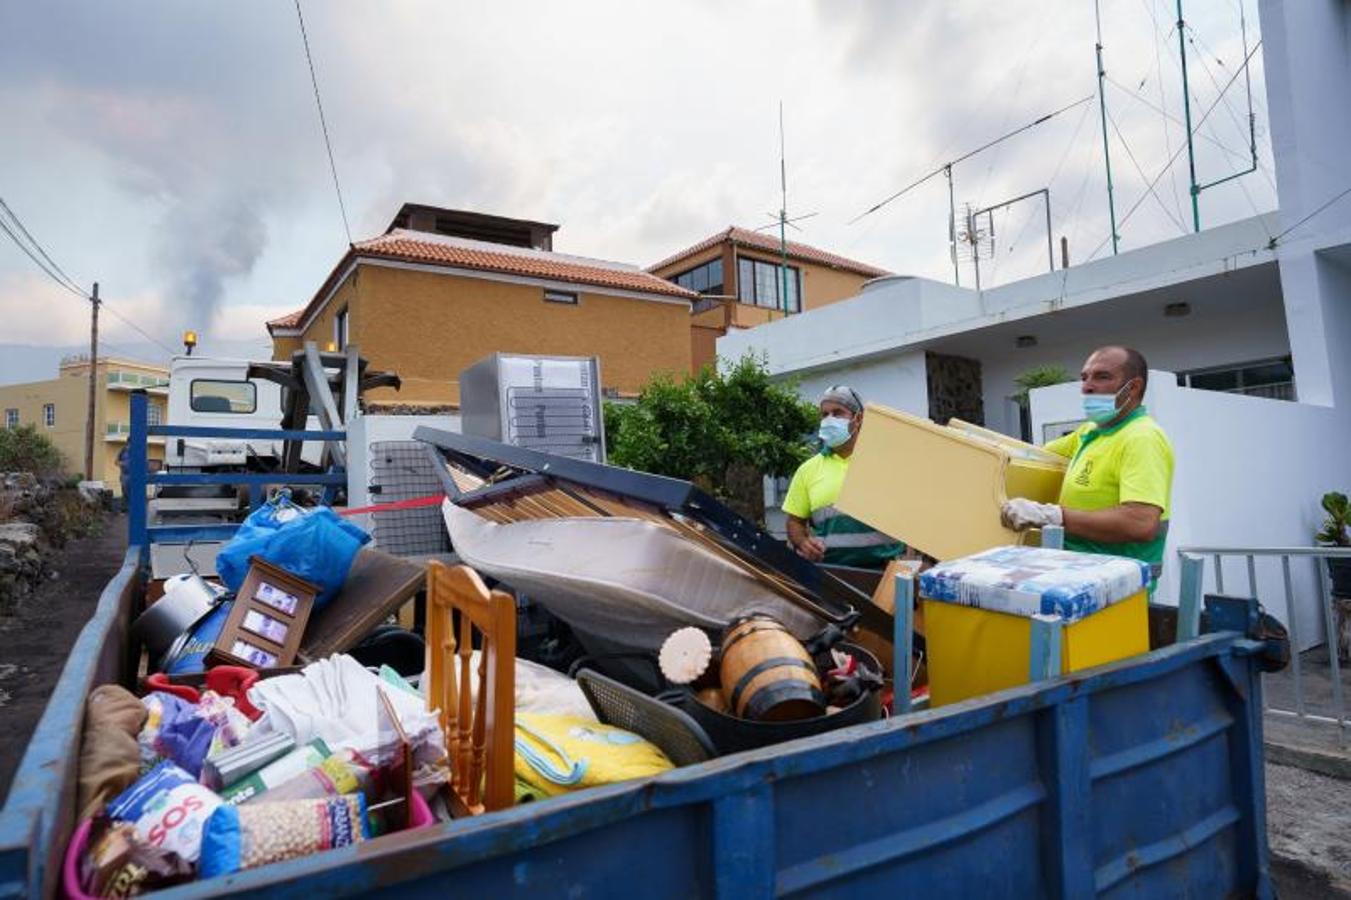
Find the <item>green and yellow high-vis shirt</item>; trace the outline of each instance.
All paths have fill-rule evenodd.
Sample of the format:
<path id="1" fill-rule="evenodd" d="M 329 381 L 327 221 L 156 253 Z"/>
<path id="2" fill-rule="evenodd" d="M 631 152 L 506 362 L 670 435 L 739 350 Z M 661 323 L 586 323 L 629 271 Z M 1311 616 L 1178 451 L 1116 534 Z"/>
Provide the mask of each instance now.
<path id="1" fill-rule="evenodd" d="M 1130 557 L 1150 563 L 1156 584 L 1161 571 L 1170 517 L 1170 500 L 1174 461 L 1172 448 L 1165 434 L 1140 406 L 1118 423 L 1105 430 L 1089 422 L 1072 433 L 1046 444 L 1044 449 L 1070 459 L 1059 497 L 1059 505 L 1075 509 L 1099 510 L 1130 502 L 1146 503 L 1162 510 L 1160 527 L 1154 539 L 1147 542 L 1108 543 L 1088 540 L 1066 532 L 1064 539 L 1065 549 Z"/>
<path id="2" fill-rule="evenodd" d="M 804 462 L 794 474 L 782 507 L 785 512 L 799 519 L 810 521 L 813 531 L 826 545 L 824 563 L 872 568 L 881 568 L 904 552 L 904 544 L 837 510 L 834 505 L 840 493 L 849 463 L 848 459 L 826 449 Z"/>

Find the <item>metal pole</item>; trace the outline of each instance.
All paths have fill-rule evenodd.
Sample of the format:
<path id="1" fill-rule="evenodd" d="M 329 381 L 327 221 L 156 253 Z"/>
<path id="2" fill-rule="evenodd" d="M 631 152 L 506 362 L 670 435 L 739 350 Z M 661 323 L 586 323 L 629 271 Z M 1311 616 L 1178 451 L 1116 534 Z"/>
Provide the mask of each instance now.
<path id="1" fill-rule="evenodd" d="M 1101 31 L 1099 0 L 1095 0 L 1095 18 L 1097 34 L 1096 52 L 1101 128 L 1103 137 L 1104 159 L 1106 173 L 1112 248 L 1114 255 L 1118 253 L 1119 243 L 1115 213 L 1113 183 L 1110 160 L 1110 153 L 1105 104 L 1105 72 Z"/>
<path id="2" fill-rule="evenodd" d="M 978 293 L 981 289 L 981 282 L 979 262 L 979 242 L 977 238 L 972 242 L 973 256 L 973 262 L 975 282 L 975 288 Z M 967 229 L 967 234 L 974 239 L 977 227 L 975 217 L 970 214 L 968 206 Z"/>
<path id="3" fill-rule="evenodd" d="M 1053 240 L 1051 228 L 1051 212 L 1049 194 L 1049 187 L 1045 191 L 1045 205 L 1047 237 L 1048 257 L 1048 271 L 1054 271 L 1055 267 L 1054 257 Z"/>
<path id="4" fill-rule="evenodd" d="M 98 361 L 98 322 L 100 302 L 99 295 L 99 285 L 95 281 L 90 299 L 91 303 L 90 364 L 88 390 L 85 443 L 85 478 L 92 481 L 96 479 L 94 470 L 95 422 L 98 375 L 97 371 Z"/>
<path id="5" fill-rule="evenodd" d="M 950 249 L 954 273 L 954 283 L 960 287 L 960 276 L 957 249 L 955 223 L 955 202 L 951 164 L 947 164 L 943 170 L 948 182 L 950 211 L 949 224 Z"/>
<path id="6" fill-rule="evenodd" d="M 1190 187 L 1194 227 L 1194 231 L 1199 232 L 1201 228 L 1199 214 L 1199 190 L 1196 178 L 1196 167 L 1191 118 L 1189 86 L 1187 68 L 1185 25 L 1181 0 L 1177 0 L 1177 17 L 1176 28 L 1178 33 L 1181 63 L 1182 89 L 1184 101 L 1184 113 L 1189 167 Z"/>
<path id="7" fill-rule="evenodd" d="M 781 296 L 783 313 L 785 317 L 789 314 L 787 293 L 788 279 L 788 273 L 786 243 L 786 178 L 785 145 L 783 115 L 783 105 L 781 100 L 779 107 L 779 116 L 781 147 L 781 208 L 780 212 L 781 264 Z"/>

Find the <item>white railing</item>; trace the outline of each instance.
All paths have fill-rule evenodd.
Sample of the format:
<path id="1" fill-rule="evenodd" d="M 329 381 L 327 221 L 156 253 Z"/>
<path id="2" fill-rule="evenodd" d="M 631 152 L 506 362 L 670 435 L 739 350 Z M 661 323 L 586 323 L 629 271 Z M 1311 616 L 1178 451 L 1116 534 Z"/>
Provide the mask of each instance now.
<path id="1" fill-rule="evenodd" d="M 1226 593 L 1223 562 L 1225 558 L 1245 559 L 1247 595 L 1262 600 L 1258 595 L 1257 559 L 1279 558 L 1285 615 L 1291 649 L 1291 674 L 1295 697 L 1294 710 L 1267 705 L 1268 712 L 1338 725 L 1342 747 L 1348 746 L 1348 727 L 1346 701 L 1343 689 L 1337 643 L 1337 625 L 1326 560 L 1334 559 L 1351 560 L 1351 548 L 1327 547 L 1179 547 L 1178 553 L 1185 574 L 1188 568 L 1200 569 L 1207 557 L 1212 561 L 1216 593 Z M 1300 628 L 1291 571 L 1291 559 L 1311 560 L 1316 570 L 1319 601 L 1326 631 L 1332 694 L 1335 717 L 1308 712 L 1301 658 Z"/>

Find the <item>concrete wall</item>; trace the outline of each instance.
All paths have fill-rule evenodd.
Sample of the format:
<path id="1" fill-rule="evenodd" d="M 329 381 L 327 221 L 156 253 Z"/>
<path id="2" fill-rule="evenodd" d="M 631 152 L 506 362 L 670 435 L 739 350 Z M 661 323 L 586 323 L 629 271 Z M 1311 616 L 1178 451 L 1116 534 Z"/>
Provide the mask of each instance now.
<path id="1" fill-rule="evenodd" d="M 1106 342 L 1129 345 L 1143 352 L 1151 367 L 1175 372 L 1242 363 L 1288 355 L 1290 351 L 1281 305 L 1275 299 L 1269 306 L 1226 315 L 1222 321 L 1195 316 L 1182 319 L 1167 319 L 1148 309 L 1131 328 L 1117 326 L 1093 337 L 1046 343 L 1027 349 L 1010 348 L 1006 352 L 981 357 L 987 427 L 1016 437 L 1020 436 L 1017 407 L 1010 398 L 1016 390 L 1015 378 L 1034 366 L 1054 364 L 1063 366 L 1075 381 L 1088 354 Z"/>
<path id="2" fill-rule="evenodd" d="M 690 369 L 690 306 L 683 301 L 661 302 L 593 293 L 578 285 L 579 302 L 575 305 L 545 302 L 542 287 L 410 269 L 362 265 L 316 321 L 306 331 L 306 338 L 324 343 L 332 338 L 332 317 L 346 300 L 351 310 L 350 339 L 374 368 L 398 373 L 403 380 L 402 391 L 378 390 L 368 396 L 373 402 L 458 403 L 458 375 L 465 367 L 494 352 L 599 356 L 604 386 L 635 394 L 657 372 L 685 373 Z"/>
<path id="3" fill-rule="evenodd" d="M 1351 102 L 1351 5 L 1335 0 L 1260 0 L 1265 80 L 1270 116 L 1270 129 L 1280 202 L 1278 234 L 1282 235 L 1278 252 L 1301 399 L 1307 402 L 1351 408 L 1351 366 L 1346 366 L 1346 350 L 1351 344 L 1351 278 L 1346 272 L 1349 260 L 1334 261 L 1318 251 L 1332 243 L 1328 236 L 1339 235 L 1342 243 L 1351 242 L 1351 197 L 1326 205 L 1351 185 Z"/>
<path id="4" fill-rule="evenodd" d="M 1347 454 L 1347 417 L 1325 407 L 1177 387 L 1172 373 L 1152 371 L 1145 405 L 1170 438 L 1175 454 L 1172 520 L 1164 571 L 1157 597 L 1163 602 L 1176 603 L 1179 567 L 1175 551 L 1182 546 L 1247 547 L 1308 547 L 1321 520 L 1319 500 L 1325 491 L 1351 487 L 1351 458 Z M 1302 648 L 1322 642 L 1324 630 L 1316 570 L 1311 561 L 1294 559 L 1291 566 L 1296 628 Z M 1063 385 L 1032 391 L 1032 419 L 1038 435 L 1044 423 L 1079 419 L 1082 415 L 1078 385 Z M 1257 561 L 1257 596 L 1268 610 L 1286 622 L 1285 593 L 1279 560 Z M 1232 557 L 1223 563 L 1225 592 L 1248 594 L 1246 560 Z M 1218 591 L 1212 560 L 1206 559 L 1205 591 Z"/>
<path id="5" fill-rule="evenodd" d="M 836 384 L 844 384 L 854 388 L 866 402 L 880 404 L 920 416 L 927 416 L 929 407 L 925 354 L 922 350 L 872 360 L 841 368 L 815 370 L 801 377 L 797 385 L 798 392 L 805 400 L 815 403 L 824 388 Z"/>

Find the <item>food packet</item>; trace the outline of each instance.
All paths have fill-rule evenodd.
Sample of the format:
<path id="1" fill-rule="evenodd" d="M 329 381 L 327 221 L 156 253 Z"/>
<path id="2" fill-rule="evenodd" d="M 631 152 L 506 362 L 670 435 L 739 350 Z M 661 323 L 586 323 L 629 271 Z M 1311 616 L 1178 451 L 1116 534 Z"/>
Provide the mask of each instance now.
<path id="1" fill-rule="evenodd" d="M 203 837 L 199 873 L 202 878 L 209 878 L 367 840 L 370 836 L 366 820 L 365 796 L 358 794 L 323 799 L 251 804 L 240 806 L 222 805 L 216 809 L 207 823 Z"/>
<path id="2" fill-rule="evenodd" d="M 193 866 L 173 851 L 152 846 L 138 836 L 132 824 L 101 818 L 94 822 L 86 852 L 80 861 L 80 884 L 85 893 L 96 897 L 123 898 L 149 892 L 191 880 L 194 874 Z"/>
<path id="3" fill-rule="evenodd" d="M 375 766 L 358 752 L 348 749 L 343 749 L 329 756 L 317 765 L 302 772 L 264 793 L 257 795 L 243 802 L 252 805 L 302 799 L 318 799 L 361 792 L 369 794 L 372 782 Z"/>
<path id="4" fill-rule="evenodd" d="M 170 761 L 163 761 L 108 804 L 107 811 L 113 819 L 133 824 L 137 835 L 152 846 L 174 852 L 188 862 L 197 861 L 200 850 L 202 832 L 208 818 L 222 801 L 215 793 L 197 783 L 196 779 Z"/>

